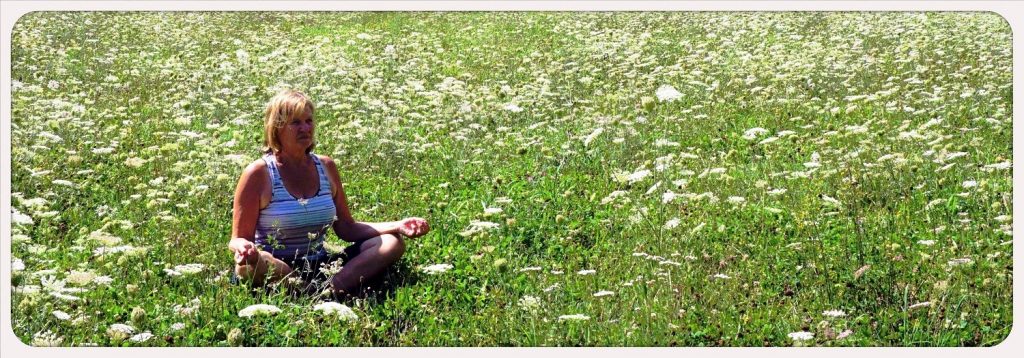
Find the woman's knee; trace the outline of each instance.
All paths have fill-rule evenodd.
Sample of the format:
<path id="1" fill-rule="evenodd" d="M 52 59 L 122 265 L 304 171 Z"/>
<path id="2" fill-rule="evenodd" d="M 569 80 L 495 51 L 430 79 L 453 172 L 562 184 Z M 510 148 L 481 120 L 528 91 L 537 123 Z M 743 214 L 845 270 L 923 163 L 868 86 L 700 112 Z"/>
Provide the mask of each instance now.
<path id="1" fill-rule="evenodd" d="M 397 261 L 405 252 L 405 245 L 403 239 L 396 235 L 388 234 L 380 235 L 381 242 L 380 251 L 382 255 L 389 258 L 393 261 Z"/>
<path id="2" fill-rule="evenodd" d="M 237 276 L 245 279 L 250 280 L 254 278 L 254 276 L 261 276 L 261 272 L 266 270 L 260 270 L 261 265 L 265 266 L 266 264 L 265 260 L 262 260 L 262 255 L 257 255 L 254 260 L 247 262 L 236 263 L 234 267 L 234 271 Z"/>
<path id="3" fill-rule="evenodd" d="M 252 263 L 235 264 L 235 271 L 236 275 L 243 279 L 251 281 L 257 284 L 262 284 L 268 277 L 276 280 L 290 273 L 292 270 L 287 264 L 273 257 L 273 255 L 265 251 L 260 251 L 256 260 Z"/>

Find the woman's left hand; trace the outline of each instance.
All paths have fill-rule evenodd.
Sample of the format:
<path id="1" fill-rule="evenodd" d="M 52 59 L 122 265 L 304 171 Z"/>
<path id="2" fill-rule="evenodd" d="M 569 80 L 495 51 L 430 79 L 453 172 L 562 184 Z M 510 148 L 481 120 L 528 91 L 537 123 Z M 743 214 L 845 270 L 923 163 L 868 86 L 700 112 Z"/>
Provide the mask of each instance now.
<path id="1" fill-rule="evenodd" d="M 399 225 L 398 230 L 401 235 L 411 238 L 419 237 L 425 234 L 430 230 L 428 222 L 425 219 L 417 217 L 410 217 L 402 220 Z"/>

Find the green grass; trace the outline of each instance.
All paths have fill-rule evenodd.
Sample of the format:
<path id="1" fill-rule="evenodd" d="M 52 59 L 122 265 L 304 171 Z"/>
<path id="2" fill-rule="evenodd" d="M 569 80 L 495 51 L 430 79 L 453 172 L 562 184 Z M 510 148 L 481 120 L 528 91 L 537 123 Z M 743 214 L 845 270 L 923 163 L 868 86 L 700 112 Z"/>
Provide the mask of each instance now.
<path id="1" fill-rule="evenodd" d="M 1004 20 L 990 13 L 150 13 L 36 13 L 22 17 L 12 36 L 12 207 L 33 222 L 13 225 L 11 249 L 18 269 L 12 277 L 12 326 L 28 344 L 179 346 L 742 346 L 991 346 L 1005 338 L 1011 328 L 1011 33 Z M 291 297 L 280 289 L 255 293 L 227 281 L 232 259 L 227 249 L 233 190 L 242 167 L 260 155 L 263 106 L 278 87 L 303 89 L 317 102 L 317 152 L 336 159 L 356 219 L 378 222 L 419 215 L 431 221 L 432 233 L 407 242 L 408 251 L 368 298 L 346 302 L 359 317 L 347 322 L 315 312 L 316 297 Z M 269 317 L 241 318 L 238 311 L 256 303 L 275 305 L 284 311 Z M 118 322 L 154 336 L 135 343 L 107 331 Z M 199 273 L 173 276 L 164 269 L 195 263 L 206 265 Z M 465 234 L 473 220 L 497 222 L 498 228 Z M 437 263 L 452 264 L 452 270 L 431 276 L 420 268 Z M 75 301 L 56 297 L 61 281 L 74 290 Z M 681 93 L 676 101 L 657 98 L 662 85 Z M 815 334 L 809 341 L 795 341 L 787 335 L 801 330 Z M 95 254 L 129 243 L 135 251 Z M 109 284 L 87 282 L 90 276 L 108 276 Z M 559 319 L 576 313 L 588 316 L 580 321 Z M 484 208 L 502 208 L 501 214 L 485 215 Z"/>

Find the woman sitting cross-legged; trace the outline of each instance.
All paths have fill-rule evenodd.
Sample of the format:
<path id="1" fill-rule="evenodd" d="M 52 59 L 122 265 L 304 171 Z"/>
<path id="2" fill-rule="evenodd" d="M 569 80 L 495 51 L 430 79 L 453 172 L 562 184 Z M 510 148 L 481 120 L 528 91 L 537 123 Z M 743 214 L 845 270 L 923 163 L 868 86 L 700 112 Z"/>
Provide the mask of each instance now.
<path id="1" fill-rule="evenodd" d="M 373 223 L 356 222 L 349 211 L 344 190 L 336 165 L 330 157 L 314 154 L 314 104 L 303 92 L 285 90 L 271 99 L 265 113 L 265 154 L 243 170 L 234 195 L 232 237 L 228 245 L 235 257 L 235 275 L 257 286 L 278 282 L 289 277 L 297 277 L 308 283 L 322 273 L 321 266 L 339 259 L 345 259 L 343 269 L 329 278 L 329 284 L 336 297 L 356 295 L 367 280 L 379 274 L 401 257 L 405 249 L 403 237 L 414 238 L 425 234 L 430 230 L 426 220 L 414 217 L 392 222 Z M 354 242 L 339 255 L 329 254 L 323 247 L 324 237 L 330 227 L 342 240 Z"/>

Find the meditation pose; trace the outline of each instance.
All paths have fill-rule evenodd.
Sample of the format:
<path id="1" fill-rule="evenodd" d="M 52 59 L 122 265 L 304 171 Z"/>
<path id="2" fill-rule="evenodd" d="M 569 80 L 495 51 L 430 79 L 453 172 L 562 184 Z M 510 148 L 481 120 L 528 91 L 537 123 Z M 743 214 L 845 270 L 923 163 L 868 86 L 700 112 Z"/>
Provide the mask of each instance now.
<path id="1" fill-rule="evenodd" d="M 414 238 L 425 234 L 430 230 L 426 220 L 414 217 L 391 222 L 372 223 L 355 221 L 348 207 L 345 192 L 335 162 L 327 156 L 314 154 L 315 105 L 304 93 L 286 89 L 271 99 L 265 111 L 265 154 L 244 169 L 238 182 L 234 196 L 231 240 L 228 245 L 235 257 L 235 275 L 257 287 L 291 278 L 289 282 L 308 283 L 317 278 L 327 280 L 336 298 L 357 295 L 368 279 L 378 275 L 401 257 L 405 249 L 404 238 Z M 340 238 L 353 243 L 340 254 L 329 254 L 322 244 L 329 228 Z M 340 259 L 344 264 L 343 270 L 328 278 L 321 272 L 321 266 Z"/>

